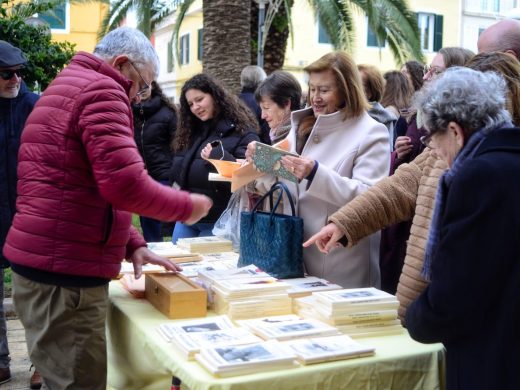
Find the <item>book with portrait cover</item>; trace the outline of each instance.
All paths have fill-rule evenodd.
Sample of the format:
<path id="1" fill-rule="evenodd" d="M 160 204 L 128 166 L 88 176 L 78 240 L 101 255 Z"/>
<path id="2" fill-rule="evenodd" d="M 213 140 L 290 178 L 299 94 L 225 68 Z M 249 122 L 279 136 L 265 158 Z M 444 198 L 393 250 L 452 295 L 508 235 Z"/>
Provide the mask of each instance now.
<path id="1" fill-rule="evenodd" d="M 298 157 L 298 155 L 263 143 L 257 142 L 255 152 L 252 158 L 256 169 L 261 172 L 271 174 L 278 177 L 281 177 L 294 182 L 298 182 L 297 177 L 283 166 L 281 162 L 282 157 L 288 155 Z"/>
<path id="2" fill-rule="evenodd" d="M 285 341 L 282 344 L 290 348 L 297 356 L 297 359 L 302 365 L 362 357 L 373 356 L 375 352 L 375 347 L 362 344 L 345 335 L 332 336 L 313 338 L 300 339 Z"/>
<path id="3" fill-rule="evenodd" d="M 235 328 L 233 324 L 227 316 L 223 315 L 222 316 L 206 317 L 192 320 L 172 322 L 160 324 L 157 330 L 168 342 L 171 342 L 176 335 L 180 335 L 181 337 L 198 332 L 204 332 Z"/>
<path id="4" fill-rule="evenodd" d="M 366 288 L 346 289 L 329 291 L 317 292 L 314 294 L 316 298 L 317 302 L 333 310 L 355 305 L 357 307 L 366 304 L 389 302 L 398 302 L 395 296 L 378 289 L 372 287 Z"/>
<path id="5" fill-rule="evenodd" d="M 286 369 L 296 367 L 295 362 L 296 356 L 290 349 L 276 341 L 272 340 L 258 343 L 243 345 L 223 347 L 214 347 L 205 349 L 201 349 L 200 353 L 195 355 L 196 360 L 205 368 L 214 375 L 221 377 L 225 377 L 249 374 L 272 370 Z"/>
<path id="6" fill-rule="evenodd" d="M 259 319 L 255 319 L 238 321 L 239 324 L 249 329 L 254 333 L 267 340 L 271 339 L 275 339 L 279 341 L 305 337 L 312 337 L 338 335 L 339 331 L 335 327 L 314 319 L 310 319 L 290 318 L 290 316 L 273 316 Z"/>
<path id="7" fill-rule="evenodd" d="M 243 328 L 231 328 L 227 329 L 210 331 L 185 333 L 184 335 L 174 334 L 171 342 L 190 360 L 194 358 L 195 354 L 199 352 L 201 348 L 221 347 L 225 347 L 237 345 L 241 345 L 255 343 L 262 341 L 262 339 L 256 336 L 249 331 Z"/>

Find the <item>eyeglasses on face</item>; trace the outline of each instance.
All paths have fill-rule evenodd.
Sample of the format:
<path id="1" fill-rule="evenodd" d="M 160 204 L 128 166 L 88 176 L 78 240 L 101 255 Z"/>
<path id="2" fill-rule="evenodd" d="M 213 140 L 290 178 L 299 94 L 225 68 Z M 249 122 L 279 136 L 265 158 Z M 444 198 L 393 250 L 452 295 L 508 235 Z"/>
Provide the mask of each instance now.
<path id="1" fill-rule="evenodd" d="M 147 93 L 151 88 L 151 86 L 152 85 L 148 84 L 139 71 L 133 63 L 132 61 L 128 61 L 139 76 L 145 85 L 145 86 L 140 89 L 136 94 L 137 96 L 141 97 Z"/>
<path id="2" fill-rule="evenodd" d="M 20 67 L 20 69 L 10 70 L 4 70 L 0 71 L 0 77 L 4 80 L 6 81 L 11 80 L 16 73 L 17 77 L 22 78 L 23 76 L 23 71 Z"/>
<path id="3" fill-rule="evenodd" d="M 425 75 L 429 73 L 435 76 L 441 74 L 444 70 L 436 66 L 425 65 L 423 70 Z"/>

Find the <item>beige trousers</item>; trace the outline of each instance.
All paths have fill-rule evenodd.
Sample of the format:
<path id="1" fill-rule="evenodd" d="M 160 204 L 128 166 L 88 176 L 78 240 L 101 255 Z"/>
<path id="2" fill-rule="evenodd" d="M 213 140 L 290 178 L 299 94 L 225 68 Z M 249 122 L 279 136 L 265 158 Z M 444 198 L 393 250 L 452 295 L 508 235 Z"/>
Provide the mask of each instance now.
<path id="1" fill-rule="evenodd" d="M 16 311 L 25 329 L 27 345 L 31 361 L 42 376 L 44 381 L 43 389 L 60 390 L 70 389 L 79 390 L 106 390 L 107 365 L 105 327 L 108 298 L 108 285 L 90 288 L 67 288 L 35 282 L 21 276 L 13 272 L 13 302 Z"/>

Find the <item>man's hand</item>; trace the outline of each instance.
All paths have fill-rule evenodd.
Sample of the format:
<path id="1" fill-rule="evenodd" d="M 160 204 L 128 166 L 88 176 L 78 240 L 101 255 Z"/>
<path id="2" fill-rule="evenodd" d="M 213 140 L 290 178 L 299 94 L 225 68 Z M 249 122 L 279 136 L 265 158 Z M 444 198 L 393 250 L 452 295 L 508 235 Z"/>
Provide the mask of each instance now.
<path id="1" fill-rule="evenodd" d="M 175 272 L 176 273 L 182 271 L 182 268 L 177 265 L 171 261 L 154 253 L 145 247 L 140 247 L 135 250 L 130 259 L 133 263 L 135 279 L 139 279 L 142 274 L 142 266 L 147 263 L 159 265 L 163 266 L 166 270 Z"/>
<path id="2" fill-rule="evenodd" d="M 321 252 L 327 254 L 333 248 L 341 246 L 338 242 L 344 235 L 337 225 L 333 223 L 329 223 L 328 225 L 324 226 L 321 230 L 306 241 L 303 245 L 304 247 L 308 247 L 314 243 Z"/>
<path id="3" fill-rule="evenodd" d="M 202 218 L 207 215 L 213 204 L 212 200 L 208 197 L 204 195 L 192 193 L 191 192 L 190 197 L 193 203 L 193 209 L 191 215 L 184 223 L 188 225 L 194 224 Z"/>

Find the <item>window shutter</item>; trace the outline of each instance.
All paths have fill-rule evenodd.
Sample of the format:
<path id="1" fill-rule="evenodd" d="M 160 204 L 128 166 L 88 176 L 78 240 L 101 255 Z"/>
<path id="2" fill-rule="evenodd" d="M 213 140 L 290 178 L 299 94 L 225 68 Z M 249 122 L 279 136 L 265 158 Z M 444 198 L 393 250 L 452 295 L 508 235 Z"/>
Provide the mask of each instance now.
<path id="1" fill-rule="evenodd" d="M 434 43 L 433 48 L 435 52 L 438 52 L 443 46 L 443 15 L 435 15 L 434 28 Z"/>
<path id="2" fill-rule="evenodd" d="M 173 64 L 174 63 L 173 58 L 173 42 L 171 41 L 169 41 L 167 47 L 167 72 L 172 72 L 174 67 Z"/>
<path id="3" fill-rule="evenodd" d="M 198 50 L 197 59 L 200 61 L 202 61 L 203 55 L 203 29 L 199 29 L 198 32 Z"/>

